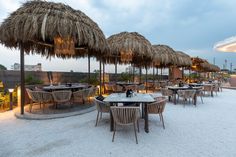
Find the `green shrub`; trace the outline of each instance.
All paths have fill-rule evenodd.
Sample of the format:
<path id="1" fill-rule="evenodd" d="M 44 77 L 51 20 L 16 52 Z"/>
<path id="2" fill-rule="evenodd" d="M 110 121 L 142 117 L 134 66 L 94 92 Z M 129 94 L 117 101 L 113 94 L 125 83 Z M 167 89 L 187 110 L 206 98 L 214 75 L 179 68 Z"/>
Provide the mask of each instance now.
<path id="1" fill-rule="evenodd" d="M 43 84 L 43 81 L 38 79 L 39 78 L 35 78 L 35 77 L 31 75 L 27 75 L 25 79 L 25 83 L 26 85 L 30 85 Z"/>

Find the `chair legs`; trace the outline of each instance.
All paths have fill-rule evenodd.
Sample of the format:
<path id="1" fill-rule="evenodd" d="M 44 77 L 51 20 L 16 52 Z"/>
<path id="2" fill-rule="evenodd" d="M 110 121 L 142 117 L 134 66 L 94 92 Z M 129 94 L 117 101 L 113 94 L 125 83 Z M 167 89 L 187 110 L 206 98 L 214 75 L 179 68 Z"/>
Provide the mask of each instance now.
<path id="1" fill-rule="evenodd" d="M 113 135 L 112 142 L 114 142 L 114 140 L 116 129 L 116 123 L 114 123 L 114 128 Z"/>
<path id="2" fill-rule="evenodd" d="M 164 115 L 160 114 L 161 121 L 163 126 L 163 129 L 165 129 L 164 120 L 163 116 Z"/>
<path id="3" fill-rule="evenodd" d="M 138 121 L 136 122 L 133 123 L 133 124 L 135 136 L 136 142 L 137 145 L 138 143 L 137 134 L 136 127 L 138 128 L 138 133 L 139 131 L 139 125 Z M 114 142 L 115 135 L 116 131 L 116 123 L 114 123 L 114 128 L 113 133 L 112 142 Z M 136 126 L 136 125 L 137 125 L 138 126 Z"/>
<path id="4" fill-rule="evenodd" d="M 134 129 L 136 141 L 136 144 L 138 144 L 137 136 L 136 127 L 136 122 L 134 122 L 133 125 L 134 125 Z"/>
<path id="5" fill-rule="evenodd" d="M 99 116 L 99 112 L 98 110 L 97 115 L 95 126 L 96 127 L 98 123 Z"/>

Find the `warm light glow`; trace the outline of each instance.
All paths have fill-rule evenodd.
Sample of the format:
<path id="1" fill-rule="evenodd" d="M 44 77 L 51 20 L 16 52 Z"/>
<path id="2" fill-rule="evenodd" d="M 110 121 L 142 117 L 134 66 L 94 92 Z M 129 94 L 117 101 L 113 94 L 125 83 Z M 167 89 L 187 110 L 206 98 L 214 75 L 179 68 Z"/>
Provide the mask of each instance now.
<path id="1" fill-rule="evenodd" d="M 8 89 L 11 94 L 14 90 L 15 89 Z"/>
<path id="2" fill-rule="evenodd" d="M 54 50 L 55 54 L 61 54 L 70 55 L 74 55 L 75 53 L 75 47 L 73 39 L 69 37 L 66 38 L 56 37 L 54 39 Z"/>
<path id="3" fill-rule="evenodd" d="M 130 50 L 126 51 L 121 51 L 120 54 L 122 63 L 123 62 L 131 62 L 133 58 L 133 52 Z"/>

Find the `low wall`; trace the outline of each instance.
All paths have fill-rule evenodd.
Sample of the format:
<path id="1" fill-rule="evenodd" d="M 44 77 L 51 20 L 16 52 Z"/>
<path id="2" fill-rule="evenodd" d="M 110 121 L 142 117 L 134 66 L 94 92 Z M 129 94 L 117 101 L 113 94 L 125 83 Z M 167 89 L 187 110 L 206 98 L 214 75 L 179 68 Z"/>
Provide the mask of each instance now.
<path id="1" fill-rule="evenodd" d="M 61 83 L 79 83 L 82 81 L 86 80 L 88 77 L 88 73 L 76 72 L 60 72 L 40 71 L 25 71 L 25 77 L 27 80 L 27 77 L 31 76 L 43 82 L 43 84 L 50 84 L 48 76 L 51 72 L 52 75 L 53 81 L 54 84 Z M 15 86 L 20 84 L 20 71 L 6 70 L 0 70 L 0 81 L 2 81 L 4 85 L 5 88 L 14 88 Z M 115 74 L 113 73 L 109 73 L 109 81 L 115 81 L 116 79 Z M 90 77 L 93 78 L 97 77 L 98 81 L 99 80 L 98 76 L 100 75 L 96 73 L 92 73 L 91 72 Z M 117 74 L 117 80 L 120 81 L 121 75 L 119 74 Z M 161 78 L 164 79 L 168 79 L 168 76 L 162 76 Z M 152 78 L 152 74 L 147 77 Z M 144 81 L 144 73 L 143 76 L 142 80 Z M 160 76 L 158 76 L 157 79 L 159 78 L 160 80 Z"/>

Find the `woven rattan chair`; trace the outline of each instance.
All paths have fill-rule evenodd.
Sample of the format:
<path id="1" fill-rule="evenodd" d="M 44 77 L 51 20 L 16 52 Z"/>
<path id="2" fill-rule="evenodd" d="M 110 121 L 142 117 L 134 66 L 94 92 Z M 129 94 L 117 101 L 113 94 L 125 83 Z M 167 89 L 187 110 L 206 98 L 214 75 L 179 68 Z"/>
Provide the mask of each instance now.
<path id="1" fill-rule="evenodd" d="M 129 125 L 133 125 L 135 134 L 136 142 L 137 145 L 138 143 L 136 128 L 138 128 L 138 132 L 139 132 L 139 128 L 138 121 L 140 111 L 139 107 L 123 107 L 111 106 L 111 110 L 114 121 L 114 130 L 112 140 L 113 143 L 114 141 L 114 139 L 116 130 L 116 126 L 118 125 L 125 126 Z"/>
<path id="2" fill-rule="evenodd" d="M 156 101 L 147 105 L 148 114 L 158 114 L 160 118 L 160 120 L 162 123 L 163 129 L 165 129 L 163 114 L 165 107 L 167 99 L 164 97 L 156 97 L 155 99 Z"/>
<path id="3" fill-rule="evenodd" d="M 204 95 L 206 96 L 206 92 L 208 96 L 212 94 L 213 90 L 213 85 L 204 85 L 203 88 Z"/>
<path id="4" fill-rule="evenodd" d="M 203 89 L 199 89 L 197 90 L 196 91 L 196 96 L 197 96 L 201 98 L 202 105 L 204 103 L 203 100 L 203 98 L 204 94 Z"/>
<path id="5" fill-rule="evenodd" d="M 130 89 L 135 92 L 137 92 L 137 85 L 128 85 L 124 88 L 126 88 L 126 90 Z"/>
<path id="6" fill-rule="evenodd" d="M 173 91 L 166 88 L 161 88 L 161 92 L 162 96 L 168 97 L 169 99 L 170 100 L 173 96 L 174 95 Z"/>
<path id="7" fill-rule="evenodd" d="M 117 93 L 119 93 L 123 92 L 123 87 L 120 85 L 114 85 L 113 87 L 113 91 Z"/>
<path id="8" fill-rule="evenodd" d="M 72 93 L 74 94 L 72 94 L 73 100 L 74 103 L 82 102 L 84 105 L 84 96 L 83 92 L 85 92 L 83 90 L 79 90 Z"/>
<path id="9" fill-rule="evenodd" d="M 219 84 L 217 82 L 215 85 L 214 83 L 213 89 L 212 89 L 214 93 L 215 91 L 216 97 L 217 95 L 217 94 L 220 90 Z"/>
<path id="10" fill-rule="evenodd" d="M 95 126 L 97 126 L 99 121 L 99 115 L 101 120 L 102 116 L 102 113 L 110 113 L 110 107 L 109 103 L 102 101 L 98 100 L 96 96 L 94 99 L 94 102 L 96 106 L 97 112 L 97 116 Z"/>
<path id="11" fill-rule="evenodd" d="M 138 85 L 137 89 L 139 93 L 145 93 L 145 85 L 143 84 L 139 84 L 141 85 Z"/>
<path id="12" fill-rule="evenodd" d="M 41 91 L 40 90 L 41 96 L 41 102 L 43 105 L 43 111 L 45 109 L 45 105 L 48 103 L 51 103 L 53 100 L 52 93 L 51 92 Z"/>
<path id="13" fill-rule="evenodd" d="M 70 101 L 72 94 L 72 92 L 68 90 L 62 90 L 58 91 L 54 91 L 52 92 L 53 98 L 56 108 L 57 108 L 57 105 L 63 103 L 69 103 L 71 106 L 72 108 L 72 103 Z"/>
<path id="14" fill-rule="evenodd" d="M 32 111 L 32 107 L 34 104 L 35 103 L 40 105 L 40 109 L 41 107 L 41 102 L 42 96 L 39 91 L 33 91 L 27 88 L 26 90 L 28 95 L 30 99 L 29 111 L 31 112 Z"/>
<path id="15" fill-rule="evenodd" d="M 95 95 L 93 95 L 94 93 L 94 88 L 96 87 L 90 87 L 88 88 L 83 90 L 83 94 L 84 102 L 88 102 L 91 103 L 91 102 L 90 98 Z"/>
<path id="16" fill-rule="evenodd" d="M 196 93 L 196 90 L 179 90 L 177 91 L 178 97 L 178 101 L 179 103 L 179 98 L 182 97 L 184 102 L 183 105 L 184 103 L 184 108 L 186 103 L 189 99 L 189 103 L 192 99 L 192 104 Z"/>

